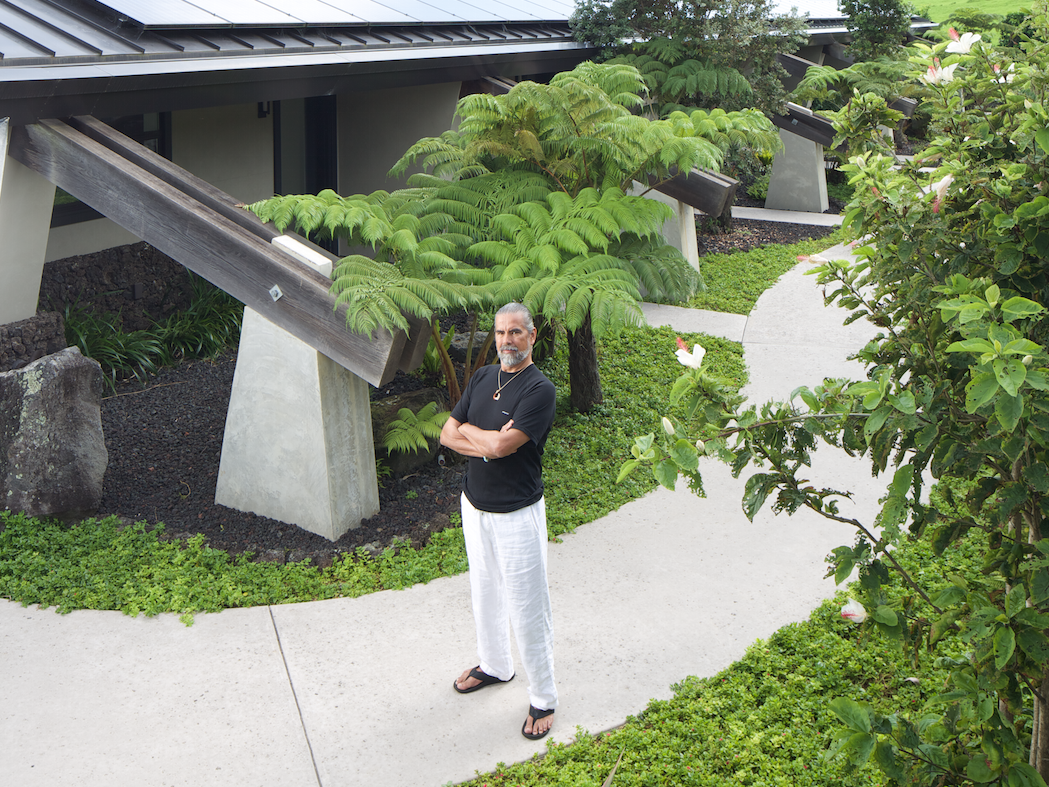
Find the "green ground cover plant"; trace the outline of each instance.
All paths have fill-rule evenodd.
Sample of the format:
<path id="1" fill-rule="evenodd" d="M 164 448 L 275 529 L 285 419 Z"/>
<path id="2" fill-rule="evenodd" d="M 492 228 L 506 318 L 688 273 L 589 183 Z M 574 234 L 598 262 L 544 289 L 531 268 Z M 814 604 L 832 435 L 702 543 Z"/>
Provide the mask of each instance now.
<path id="1" fill-rule="evenodd" d="M 798 263 L 797 257 L 817 253 L 841 242 L 844 237 L 840 229 L 830 235 L 820 240 L 811 240 L 788 246 L 771 245 L 741 253 L 708 255 L 700 259 L 700 271 L 707 285 L 707 291 L 692 298 L 687 304 L 691 308 L 695 308 L 746 315 L 750 312 L 760 295 Z"/>
<path id="2" fill-rule="evenodd" d="M 185 545 L 161 539 L 162 531 L 151 531 L 141 524 L 122 528 L 116 518 L 90 520 L 69 527 L 4 513 L 0 515 L 0 595 L 24 603 L 56 607 L 61 613 L 75 609 L 120 610 L 132 615 L 175 612 L 190 621 L 193 613 L 230 608 L 322 599 L 399 588 L 466 571 L 461 529 L 453 528 L 434 536 L 422 550 L 401 545 L 373 558 L 363 550 L 339 560 L 323 571 L 305 564 L 280 565 L 233 558 L 195 538 Z M 596 481 L 629 457 L 629 434 L 657 427 L 665 407 L 662 392 L 677 376 L 677 360 L 669 350 L 675 335 L 668 329 L 642 328 L 607 337 L 599 346 L 610 385 L 606 402 L 587 416 L 572 412 L 564 400 L 559 402 L 560 415 L 547 444 L 546 469 L 550 535 L 564 534 L 652 490 L 655 482 L 642 480 L 618 486 Z M 740 345 L 684 333 L 686 340 L 707 345 L 709 363 L 740 386 L 747 380 Z M 567 349 L 562 335 L 557 354 L 542 366 L 563 392 L 567 375 Z"/>
<path id="3" fill-rule="evenodd" d="M 944 22 L 958 9 L 978 6 L 980 11 L 987 14 L 996 14 L 1004 16 L 1010 13 L 1019 12 L 1022 8 L 1031 7 L 1032 3 L 1026 3 L 1019 0 L 986 0 L 985 2 L 975 3 L 970 0 L 931 0 L 931 2 L 921 2 L 916 4 L 919 13 L 932 21 L 939 22 Z"/>

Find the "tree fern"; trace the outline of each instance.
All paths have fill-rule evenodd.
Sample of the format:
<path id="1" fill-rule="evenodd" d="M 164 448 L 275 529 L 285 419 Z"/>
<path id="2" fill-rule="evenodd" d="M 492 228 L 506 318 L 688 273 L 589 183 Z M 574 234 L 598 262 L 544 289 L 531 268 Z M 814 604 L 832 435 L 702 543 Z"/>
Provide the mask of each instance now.
<path id="1" fill-rule="evenodd" d="M 429 449 L 429 442 L 439 438 L 443 426 L 451 413 L 447 411 L 440 411 L 437 402 L 430 402 L 422 407 L 417 414 L 409 408 L 401 408 L 398 412 L 398 417 L 389 422 L 383 440 L 383 446 L 390 452 L 413 453 Z"/>

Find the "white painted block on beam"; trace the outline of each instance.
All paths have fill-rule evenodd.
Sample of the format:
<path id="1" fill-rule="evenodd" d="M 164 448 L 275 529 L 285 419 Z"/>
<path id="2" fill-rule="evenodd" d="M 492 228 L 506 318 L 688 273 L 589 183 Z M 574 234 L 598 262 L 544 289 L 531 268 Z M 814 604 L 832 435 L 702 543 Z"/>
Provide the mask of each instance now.
<path id="1" fill-rule="evenodd" d="M 379 510 L 368 384 L 254 311 L 245 308 L 238 358 L 227 416 L 215 498 L 216 503 L 292 524 L 334 541 Z M 292 238 L 276 238 L 275 242 L 298 258 L 330 275 L 330 261 Z"/>
<path id="2" fill-rule="evenodd" d="M 0 325 L 31 318 L 36 312 L 56 187 L 46 179 L 7 155 L 10 137 L 10 121 L 3 117 L 0 121 L 0 238 L 4 238 L 0 250 Z"/>

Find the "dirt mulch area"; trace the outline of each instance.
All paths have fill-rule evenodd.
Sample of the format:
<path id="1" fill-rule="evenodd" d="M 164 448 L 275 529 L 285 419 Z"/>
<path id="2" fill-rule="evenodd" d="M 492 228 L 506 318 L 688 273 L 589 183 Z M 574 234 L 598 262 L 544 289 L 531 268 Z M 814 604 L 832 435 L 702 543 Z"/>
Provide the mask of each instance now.
<path id="1" fill-rule="evenodd" d="M 211 546 L 237 554 L 248 551 L 271 561 L 312 559 L 317 565 L 327 566 L 335 556 L 364 546 L 375 552 L 401 537 L 418 546 L 425 544 L 430 534 L 449 526 L 449 514 L 457 511 L 464 465 L 450 461 L 441 466 L 436 461 L 405 477 L 384 479 L 380 492 L 380 512 L 333 543 L 299 528 L 278 521 L 214 504 L 214 497 L 225 420 L 236 359 L 233 350 L 211 361 L 195 361 L 162 371 L 145 385 L 127 381 L 102 402 L 102 418 L 109 458 L 100 515 L 114 514 L 131 521 L 164 522 L 166 534 L 183 537 L 202 532 Z M 735 220 L 731 230 L 700 235 L 700 254 L 719 253 L 826 236 L 830 228 L 762 221 Z M 412 377 L 400 375 L 393 385 L 372 392 L 373 398 L 426 385 Z"/>

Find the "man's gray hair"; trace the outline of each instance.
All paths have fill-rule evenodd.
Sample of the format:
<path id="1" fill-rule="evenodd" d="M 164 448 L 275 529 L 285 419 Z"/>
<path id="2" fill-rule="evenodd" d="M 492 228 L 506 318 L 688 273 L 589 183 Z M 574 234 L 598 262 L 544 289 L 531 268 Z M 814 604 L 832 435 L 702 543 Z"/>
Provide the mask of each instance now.
<path id="1" fill-rule="evenodd" d="M 523 304 L 516 302 L 509 302 L 497 311 L 496 316 L 513 314 L 522 316 L 526 328 L 530 333 L 534 328 L 534 322 L 530 310 Z"/>

